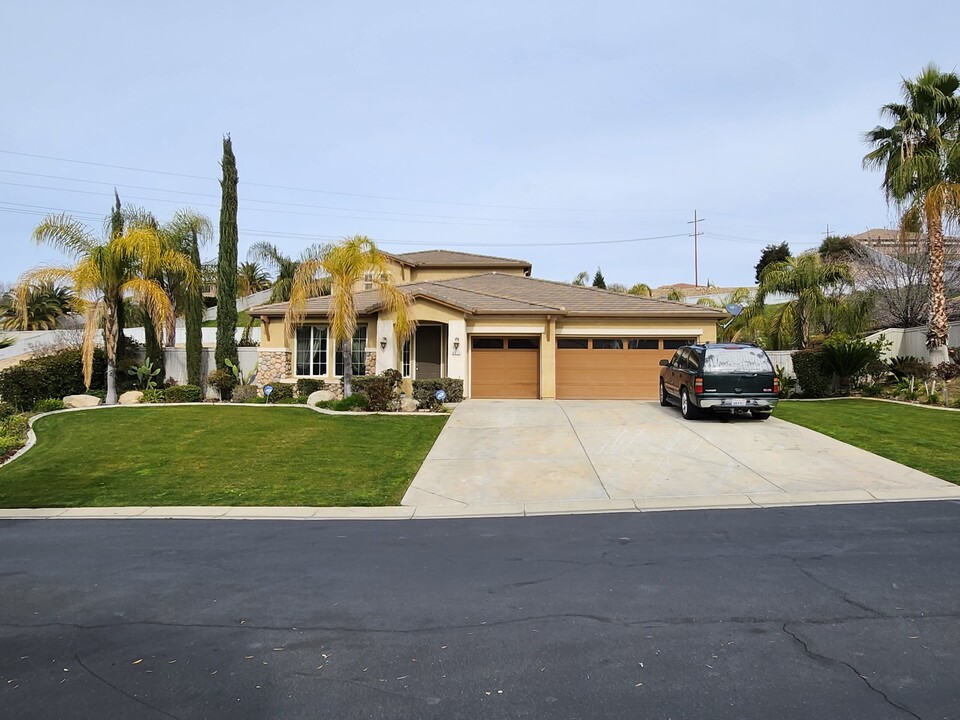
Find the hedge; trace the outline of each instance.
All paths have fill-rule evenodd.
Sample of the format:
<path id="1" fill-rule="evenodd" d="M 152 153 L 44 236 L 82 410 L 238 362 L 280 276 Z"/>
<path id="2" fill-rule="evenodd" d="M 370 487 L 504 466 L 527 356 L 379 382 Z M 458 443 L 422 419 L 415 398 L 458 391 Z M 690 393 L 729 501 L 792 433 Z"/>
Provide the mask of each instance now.
<path id="1" fill-rule="evenodd" d="M 303 397 L 307 397 L 314 392 L 326 389 L 325 388 L 326 384 L 322 379 L 308 378 L 299 378 L 296 383 L 296 390 L 297 396 Z"/>
<path id="2" fill-rule="evenodd" d="M 803 396 L 810 398 L 823 397 L 828 394 L 832 387 L 832 371 L 828 370 L 822 351 L 809 349 L 796 351 L 791 354 L 795 374 Z"/>
<path id="3" fill-rule="evenodd" d="M 275 382 L 269 384 L 273 387 L 268 399 L 269 403 L 276 403 L 282 400 L 292 398 L 294 397 L 294 384 L 291 383 Z"/>
<path id="4" fill-rule="evenodd" d="M 413 398 L 419 402 L 421 409 L 438 405 L 435 394 L 438 390 L 443 389 L 446 393 L 446 402 L 461 402 L 463 398 L 463 379 L 442 378 L 438 379 L 413 380 Z"/>
<path id="5" fill-rule="evenodd" d="M 199 386 L 183 384 L 185 385 L 177 385 L 166 388 L 163 392 L 164 403 L 189 403 L 202 402 L 203 397 L 201 388 Z"/>
<path id="6" fill-rule="evenodd" d="M 27 411 L 39 401 L 52 398 L 60 399 L 66 396 L 85 393 L 88 389 L 84 386 L 82 355 L 81 350 L 64 350 L 51 355 L 29 359 L 0 372 L 0 398 L 22 411 Z M 106 372 L 106 357 L 102 349 L 95 349 L 94 356 L 91 389 L 99 390 L 105 388 Z M 118 367 L 117 381 L 119 393 L 121 374 Z"/>

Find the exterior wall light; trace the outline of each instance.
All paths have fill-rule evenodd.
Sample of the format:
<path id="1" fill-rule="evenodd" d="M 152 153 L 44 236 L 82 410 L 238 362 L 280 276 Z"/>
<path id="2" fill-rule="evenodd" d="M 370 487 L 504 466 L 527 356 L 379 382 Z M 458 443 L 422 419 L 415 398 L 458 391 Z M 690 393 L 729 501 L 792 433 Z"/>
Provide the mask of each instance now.
<path id="1" fill-rule="evenodd" d="M 380 339 L 380 346 L 382 350 L 385 350 L 387 343 L 388 342 L 386 337 L 385 336 Z"/>
<path id="2" fill-rule="evenodd" d="M 460 342 L 460 341 L 459 337 L 455 337 L 453 341 L 453 347 L 455 350 L 459 348 Z"/>

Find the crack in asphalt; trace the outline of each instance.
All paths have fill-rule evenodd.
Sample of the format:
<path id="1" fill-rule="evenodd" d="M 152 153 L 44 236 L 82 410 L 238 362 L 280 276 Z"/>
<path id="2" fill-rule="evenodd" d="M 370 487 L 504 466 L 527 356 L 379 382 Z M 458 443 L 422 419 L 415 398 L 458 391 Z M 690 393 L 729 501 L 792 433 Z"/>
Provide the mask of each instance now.
<path id="1" fill-rule="evenodd" d="M 882 690 L 872 684 L 870 680 L 849 662 L 811 650 L 808 643 L 787 628 L 787 623 L 783 623 L 782 632 L 794 640 L 801 648 L 803 653 L 811 659 L 824 661 L 830 663 L 843 666 L 852 671 L 866 686 L 869 690 L 878 695 L 890 706 L 918 720 L 923 720 L 919 715 L 893 700 Z"/>
<path id="2" fill-rule="evenodd" d="M 78 654 L 74 654 L 74 658 L 81 668 L 82 668 L 93 677 L 117 693 L 143 706 L 173 720 L 183 720 L 183 719 L 151 704 L 122 689 L 122 688 L 111 682 L 93 670 L 85 664 Z"/>
<path id="3" fill-rule="evenodd" d="M 884 613 L 865 604 L 852 599 L 843 590 L 828 583 L 815 575 L 801 564 L 801 559 L 793 557 L 788 558 L 801 573 L 805 576 L 821 586 L 835 593 L 843 602 L 866 612 L 872 613 L 879 617 L 885 617 Z M 821 559 L 819 558 L 809 558 L 812 559 Z"/>
<path id="4" fill-rule="evenodd" d="M 81 631 L 118 629 L 126 627 L 151 626 L 178 629 L 194 629 L 287 632 L 333 632 L 397 635 L 482 629 L 553 620 L 580 619 L 627 628 L 636 626 L 657 627 L 661 626 L 766 625 L 780 625 L 785 623 L 816 626 L 865 621 L 881 621 L 902 620 L 906 621 L 960 619 L 960 611 L 935 614 L 917 613 L 854 615 L 814 619 L 803 619 L 741 616 L 719 617 L 691 617 L 647 618 L 635 620 L 622 620 L 586 613 L 562 613 L 530 616 L 497 621 L 396 629 L 341 626 L 306 625 L 282 626 L 230 623 L 182 623 L 152 620 L 135 620 L 115 623 L 89 624 L 59 622 L 28 624 L 0 623 L 0 628 L 10 628 L 18 630 L 32 630 L 50 628 L 63 628 Z"/>

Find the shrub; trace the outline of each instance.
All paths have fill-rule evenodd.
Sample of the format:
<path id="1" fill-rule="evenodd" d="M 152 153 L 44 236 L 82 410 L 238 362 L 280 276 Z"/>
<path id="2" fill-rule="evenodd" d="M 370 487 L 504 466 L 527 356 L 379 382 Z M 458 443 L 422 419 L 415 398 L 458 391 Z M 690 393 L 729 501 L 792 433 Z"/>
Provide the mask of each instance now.
<path id="1" fill-rule="evenodd" d="M 787 373 L 784 367 L 780 366 L 776 366 L 775 370 L 777 378 L 779 379 L 780 390 L 778 396 L 780 398 L 786 399 L 791 397 L 795 394 L 797 386 L 797 379 Z"/>
<path id="2" fill-rule="evenodd" d="M 361 393 L 355 393 L 349 397 L 338 400 L 320 401 L 315 404 L 316 407 L 340 411 L 366 410 L 368 407 L 368 401 L 365 395 Z"/>
<path id="3" fill-rule="evenodd" d="M 86 392 L 83 380 L 82 354 L 80 350 L 68 349 L 48 355 L 26 360 L 13 367 L 0 371 L 0 397 L 20 411 L 26 411 L 38 401 L 49 398 L 57 398 Z M 106 359 L 102 350 L 98 349 L 94 352 L 93 374 L 90 387 L 101 390 L 105 385 Z"/>
<path id="4" fill-rule="evenodd" d="M 26 443 L 28 424 L 26 416 L 22 415 L 12 415 L 0 420 L 0 459 L 4 459 L 17 451 Z"/>
<path id="5" fill-rule="evenodd" d="M 199 386 L 186 384 L 170 387 L 163 391 L 164 402 L 169 403 L 189 403 L 202 402 L 202 391 Z"/>
<path id="6" fill-rule="evenodd" d="M 872 383 L 863 386 L 861 389 L 862 394 L 867 397 L 878 397 L 882 395 L 884 391 L 884 386 L 876 383 Z"/>
<path id="7" fill-rule="evenodd" d="M 447 396 L 446 402 L 459 402 L 463 400 L 463 380 L 451 378 L 439 378 L 441 379 L 413 380 L 413 397 L 420 403 L 420 407 L 427 408 L 434 408 L 439 404 L 435 396 L 436 391 L 442 389 L 446 392 Z"/>
<path id="8" fill-rule="evenodd" d="M 871 344 L 858 339 L 840 339 L 835 342 L 829 337 L 820 351 L 821 363 L 823 368 L 837 376 L 840 394 L 849 394 L 851 380 L 859 375 L 873 363 L 877 362 L 878 348 Z"/>
<path id="9" fill-rule="evenodd" d="M 223 368 L 219 368 L 209 374 L 207 378 L 207 383 L 212 387 L 218 390 L 222 400 L 229 400 L 233 389 L 238 384 L 238 380 L 230 370 Z"/>
<path id="10" fill-rule="evenodd" d="M 820 350 L 798 350 L 791 354 L 794 370 L 803 396 L 815 398 L 827 395 L 830 389 L 832 380 L 830 372 L 826 368 Z"/>
<path id="11" fill-rule="evenodd" d="M 232 390 L 231 402 L 238 403 L 246 403 L 250 402 L 255 398 L 259 398 L 259 388 L 255 385 L 239 385 Z"/>
<path id="12" fill-rule="evenodd" d="M 143 391 L 143 394 L 140 400 L 141 403 L 162 403 L 165 401 L 164 396 L 166 391 L 154 388 Z"/>
<path id="13" fill-rule="evenodd" d="M 898 356 L 888 360 L 888 371 L 894 376 L 896 380 L 902 380 L 911 377 L 927 378 L 931 372 L 931 366 L 925 361 L 913 356 Z"/>
<path id="14" fill-rule="evenodd" d="M 306 405 L 306 398 L 286 397 L 281 399 L 275 404 L 291 405 L 295 404 Z"/>
<path id="15" fill-rule="evenodd" d="M 267 401 L 274 404 L 286 399 L 293 398 L 295 385 L 291 383 L 275 382 L 270 384 L 272 385 L 272 391 Z"/>
<path id="16" fill-rule="evenodd" d="M 16 410 L 11 404 L 4 402 L 0 402 L 0 420 L 1 420 L 15 414 Z"/>
<path id="17" fill-rule="evenodd" d="M 325 389 L 326 384 L 323 380 L 312 378 L 299 378 L 296 383 L 296 396 L 307 397 L 314 392 Z"/>
<path id="18" fill-rule="evenodd" d="M 57 398 L 42 399 L 33 405 L 32 412 L 36 414 L 64 409 L 67 407 L 62 400 Z"/>

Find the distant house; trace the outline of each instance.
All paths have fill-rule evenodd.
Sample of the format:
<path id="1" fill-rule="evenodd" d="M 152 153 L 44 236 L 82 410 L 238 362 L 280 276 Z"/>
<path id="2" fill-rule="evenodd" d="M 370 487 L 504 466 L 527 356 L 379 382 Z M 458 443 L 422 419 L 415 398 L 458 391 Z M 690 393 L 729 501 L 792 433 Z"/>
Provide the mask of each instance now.
<path id="1" fill-rule="evenodd" d="M 378 373 L 390 368 L 401 371 L 408 389 L 413 379 L 462 378 L 465 396 L 473 398 L 604 398 L 653 399 L 657 397 L 660 359 L 672 357 L 676 348 L 691 341 L 715 341 L 717 321 L 728 316 L 723 311 L 532 278 L 532 266 L 526 261 L 442 250 L 387 255 L 391 277 L 412 299 L 411 314 L 417 324 L 412 337 L 398 344 L 393 329 L 393 319 L 384 307 L 370 277 L 354 288 L 359 323 L 353 340 L 352 371 L 359 375 Z M 329 295 L 307 300 L 305 321 L 286 336 L 283 319 L 288 303 L 266 304 L 249 310 L 262 321 L 259 383 L 310 376 L 338 383 L 344 371 L 342 353 L 336 352 L 328 330 Z"/>
<path id="2" fill-rule="evenodd" d="M 868 248 L 874 249 L 887 255 L 897 255 L 905 252 L 909 253 L 920 244 L 926 242 L 926 237 L 915 233 L 902 233 L 898 230 L 890 229 L 874 228 L 849 238 Z M 946 236 L 944 240 L 945 252 L 949 255 L 960 256 L 960 237 Z"/>

